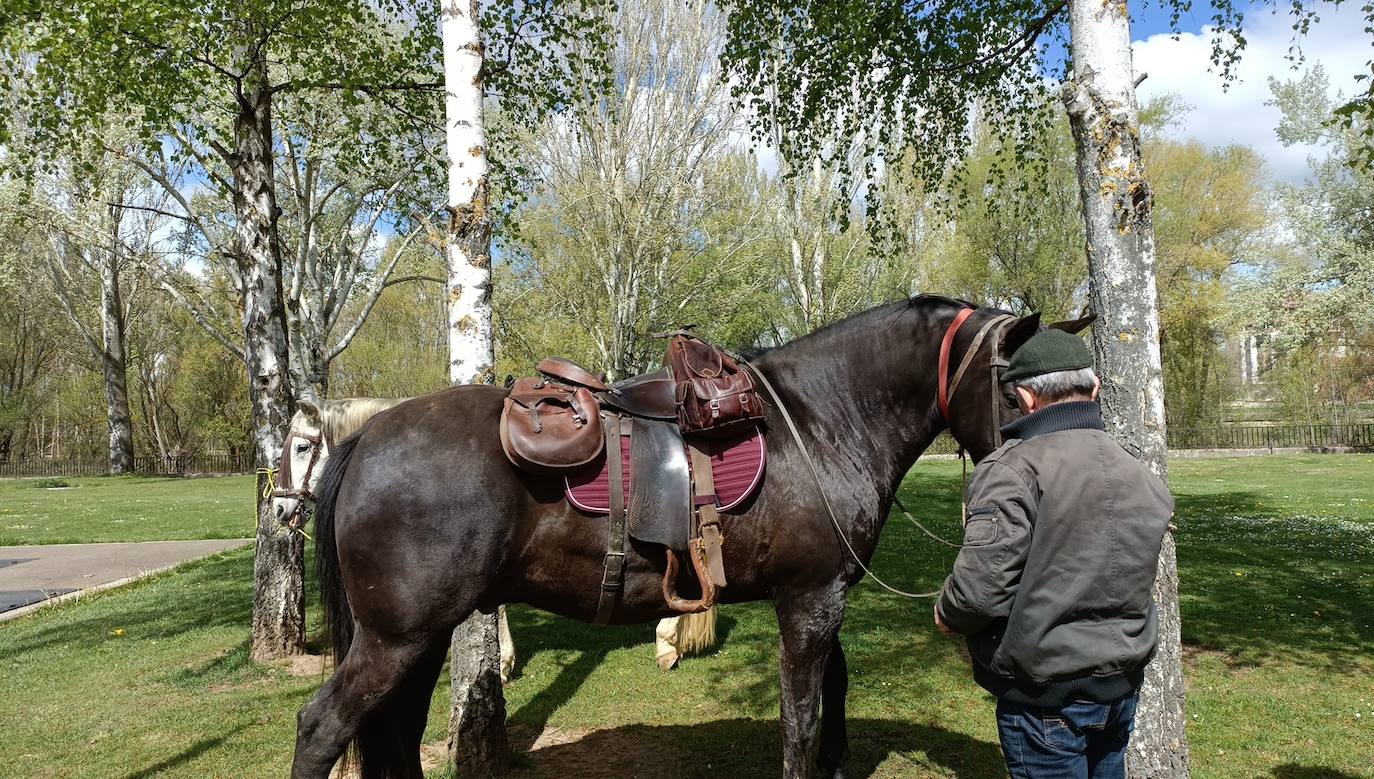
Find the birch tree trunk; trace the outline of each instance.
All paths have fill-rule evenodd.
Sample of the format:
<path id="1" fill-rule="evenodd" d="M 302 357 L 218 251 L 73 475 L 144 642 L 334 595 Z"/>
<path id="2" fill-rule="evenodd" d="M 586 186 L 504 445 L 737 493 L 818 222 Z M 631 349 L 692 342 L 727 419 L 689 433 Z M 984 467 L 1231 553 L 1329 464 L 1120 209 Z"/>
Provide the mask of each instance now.
<path id="1" fill-rule="evenodd" d="M 52 250 L 45 256 L 49 278 L 61 307 L 100 367 L 105 391 L 108 435 L 109 471 L 115 475 L 134 471 L 133 429 L 127 390 L 127 336 L 120 279 L 122 253 L 120 235 L 120 213 L 118 207 L 110 207 L 107 220 L 102 219 L 100 232 L 104 232 L 109 244 L 82 246 L 82 239 L 74 238 L 75 228 L 63 238 L 54 238 Z M 98 339 L 81 314 L 76 300 L 87 278 L 81 267 L 99 277 L 99 313 L 102 336 Z"/>
<path id="2" fill-rule="evenodd" d="M 235 221 L 234 258 L 240 275 L 245 359 L 248 373 L 257 468 L 273 468 L 280 461 L 283 433 L 290 415 L 287 330 L 281 283 L 281 260 L 276 231 L 277 215 L 273 166 L 272 95 L 265 62 L 257 61 L 245 79 L 234 124 L 234 150 L 227 157 L 233 171 Z M 258 661 L 305 653 L 304 570 L 304 537 L 275 521 L 270 501 L 262 497 L 267 478 L 260 474 L 257 485 L 257 537 L 254 564 L 254 588 L 251 645 L 251 657 Z"/>
<path id="3" fill-rule="evenodd" d="M 1073 74 L 1062 90 L 1075 140 L 1090 277 L 1089 303 L 1098 316 L 1091 339 L 1103 383 L 1101 397 L 1108 432 L 1162 479 L 1167 478 L 1164 395 L 1159 341 L 1160 329 L 1156 287 L 1152 196 L 1142 165 L 1128 14 L 1126 3 L 1078 0 L 1069 3 Z M 1128 758 L 1128 773 L 1132 778 L 1189 776 L 1178 606 L 1178 584 L 1174 537 L 1166 533 L 1153 594 L 1159 609 L 1159 649 L 1147 670 Z"/>
<path id="4" fill-rule="evenodd" d="M 112 242 L 101 266 L 101 312 L 103 352 L 100 356 L 106 393 L 110 470 L 114 474 L 132 473 L 134 469 L 133 429 L 127 387 L 127 360 L 125 320 L 120 282 L 119 219 L 115 213 L 112 217 Z"/>
<path id="5" fill-rule="evenodd" d="M 484 49 L 481 36 L 478 0 L 444 0 L 441 24 L 446 86 L 446 136 L 449 165 L 448 208 L 452 218 L 447 249 L 450 383 L 492 383 L 494 353 L 492 336 L 490 240 L 492 229 L 488 207 L 488 177 L 483 104 Z M 500 675 L 499 633 L 496 609 L 476 612 L 453 632 L 450 665 L 452 703 L 449 732 L 449 752 L 459 776 L 498 776 L 509 772 L 511 757 L 505 729 L 505 704 Z"/>

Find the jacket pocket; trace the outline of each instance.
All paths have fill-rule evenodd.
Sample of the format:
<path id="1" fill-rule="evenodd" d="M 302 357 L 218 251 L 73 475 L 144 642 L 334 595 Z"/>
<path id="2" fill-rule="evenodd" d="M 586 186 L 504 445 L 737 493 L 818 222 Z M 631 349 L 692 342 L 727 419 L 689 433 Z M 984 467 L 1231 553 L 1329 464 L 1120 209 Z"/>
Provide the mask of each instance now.
<path id="1" fill-rule="evenodd" d="M 997 539 L 1000 513 L 996 507 L 989 506 L 970 509 L 965 519 L 963 546 L 979 546 L 991 544 Z"/>

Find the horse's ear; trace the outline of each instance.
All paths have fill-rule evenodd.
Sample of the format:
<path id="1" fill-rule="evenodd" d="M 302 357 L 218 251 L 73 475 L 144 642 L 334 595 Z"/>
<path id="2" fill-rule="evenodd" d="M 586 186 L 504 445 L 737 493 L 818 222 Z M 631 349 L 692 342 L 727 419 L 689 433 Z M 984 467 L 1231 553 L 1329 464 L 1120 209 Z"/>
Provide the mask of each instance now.
<path id="1" fill-rule="evenodd" d="M 1094 322 L 1097 317 L 1097 314 L 1088 314 L 1080 318 L 1052 323 L 1046 326 L 1050 329 L 1060 330 L 1072 334 L 1077 334 Z"/>
<path id="2" fill-rule="evenodd" d="M 1002 354 L 1008 356 L 1012 354 L 1022 345 L 1040 330 L 1040 313 L 1033 313 L 1020 318 L 1008 326 L 1004 334 L 1002 344 Z"/>
<path id="3" fill-rule="evenodd" d="M 298 409 L 303 412 L 314 422 L 319 422 L 321 418 L 321 411 L 314 401 L 308 398 L 300 398 L 297 403 Z"/>

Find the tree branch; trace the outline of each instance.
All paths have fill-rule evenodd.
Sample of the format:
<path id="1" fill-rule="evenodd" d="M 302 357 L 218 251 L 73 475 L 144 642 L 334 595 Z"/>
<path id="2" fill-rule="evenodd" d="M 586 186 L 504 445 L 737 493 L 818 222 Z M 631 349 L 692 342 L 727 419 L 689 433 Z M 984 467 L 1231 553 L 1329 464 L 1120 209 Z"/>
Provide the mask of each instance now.
<path id="1" fill-rule="evenodd" d="M 171 281 L 163 267 L 158 262 L 145 260 L 140 263 L 155 282 L 171 297 L 189 313 L 207 334 L 232 354 L 246 362 L 246 358 L 243 349 L 235 344 L 210 321 L 210 314 L 188 296 Z"/>
<path id="2" fill-rule="evenodd" d="M 389 287 L 393 285 L 414 281 L 427 281 L 442 284 L 446 283 L 446 279 L 440 277 L 425 275 L 409 275 L 390 279 L 383 284 L 383 287 Z"/>
<path id="3" fill-rule="evenodd" d="M 349 83 L 345 82 L 292 80 L 280 83 L 271 88 L 272 94 L 301 91 L 308 89 L 323 89 L 354 90 L 373 95 L 387 92 L 402 91 L 438 91 L 444 87 L 444 82 L 399 82 L 383 84 Z"/>
<path id="4" fill-rule="evenodd" d="M 383 291 L 388 285 L 387 280 L 399 260 L 416 236 L 424 232 L 424 228 L 417 228 L 411 231 L 397 248 L 384 270 L 380 270 L 374 278 L 367 299 L 350 328 L 339 340 L 326 359 L 326 364 L 338 356 L 351 342 L 360 330 Z M 438 279 L 441 283 L 445 280 Z"/>

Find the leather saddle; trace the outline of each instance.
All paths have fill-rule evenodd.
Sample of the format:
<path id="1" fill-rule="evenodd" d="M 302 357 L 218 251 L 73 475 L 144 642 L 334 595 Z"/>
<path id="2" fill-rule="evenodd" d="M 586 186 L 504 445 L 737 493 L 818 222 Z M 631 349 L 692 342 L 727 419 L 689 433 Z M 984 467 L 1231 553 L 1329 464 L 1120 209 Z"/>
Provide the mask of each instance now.
<path id="1" fill-rule="evenodd" d="M 546 358 L 535 367 L 539 375 L 516 380 L 506 400 L 500 423 L 502 446 L 509 460 L 519 469 L 538 474 L 576 474 L 604 456 L 609 483 L 608 535 L 601 593 L 595 623 L 608 624 L 623 585 L 626 536 L 666 547 L 667 564 L 662 591 L 669 607 L 683 614 L 704 611 L 714 604 L 718 589 L 725 587 L 718 500 L 712 472 L 711 442 L 722 435 L 747 433 L 760 426 L 765 409 L 751 377 L 732 356 L 686 331 L 674 331 L 662 369 L 608 385 L 590 371 L 564 358 Z M 677 593 L 679 555 L 685 553 L 700 585 L 701 598 L 683 598 Z"/>

